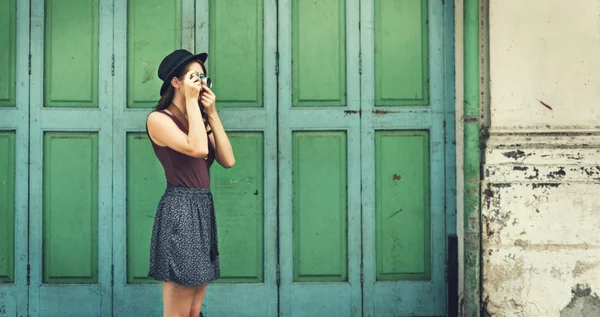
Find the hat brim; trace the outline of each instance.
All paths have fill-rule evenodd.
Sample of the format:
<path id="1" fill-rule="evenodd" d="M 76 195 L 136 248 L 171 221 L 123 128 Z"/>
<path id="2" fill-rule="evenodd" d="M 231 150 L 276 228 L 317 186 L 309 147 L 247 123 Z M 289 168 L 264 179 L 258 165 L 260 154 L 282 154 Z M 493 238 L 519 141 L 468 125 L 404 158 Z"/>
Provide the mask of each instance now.
<path id="1" fill-rule="evenodd" d="M 161 97 L 166 91 L 168 87 L 171 83 L 172 78 L 175 76 L 175 72 L 182 66 L 194 60 L 199 60 L 203 63 L 205 63 L 208 57 L 208 53 L 199 53 L 201 54 L 193 55 L 189 56 L 181 60 L 171 71 L 165 78 L 165 79 L 161 87 L 160 93 Z"/>

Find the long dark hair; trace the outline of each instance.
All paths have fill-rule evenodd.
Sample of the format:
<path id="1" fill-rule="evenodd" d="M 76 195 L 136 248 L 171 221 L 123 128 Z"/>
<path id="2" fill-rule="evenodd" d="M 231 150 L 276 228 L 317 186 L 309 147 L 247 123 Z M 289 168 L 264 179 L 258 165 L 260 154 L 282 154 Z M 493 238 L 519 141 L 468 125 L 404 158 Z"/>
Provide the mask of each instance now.
<path id="1" fill-rule="evenodd" d="M 171 104 L 175 94 L 175 88 L 169 82 L 169 84 L 165 92 L 161 97 L 156 105 L 155 110 L 163 110 L 168 108 Z M 201 66 L 205 74 L 207 74 L 207 70 L 204 64 L 199 60 L 193 60 L 179 68 L 175 71 L 175 75 L 179 80 L 183 80 L 183 76 L 189 71 L 189 67 L 192 63 L 196 62 L 200 63 Z M 201 108 L 202 112 L 203 112 L 202 106 Z"/>

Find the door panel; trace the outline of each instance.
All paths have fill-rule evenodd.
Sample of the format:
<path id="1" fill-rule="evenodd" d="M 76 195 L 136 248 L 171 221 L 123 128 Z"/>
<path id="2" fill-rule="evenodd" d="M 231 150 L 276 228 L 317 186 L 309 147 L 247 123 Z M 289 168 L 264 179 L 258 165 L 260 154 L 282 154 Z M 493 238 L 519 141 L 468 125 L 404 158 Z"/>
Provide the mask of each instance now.
<path id="1" fill-rule="evenodd" d="M 181 48 L 183 43 L 182 17 L 186 16 L 182 10 L 183 0 L 170 1 L 150 0 L 128 0 L 125 7 L 120 5 L 119 9 L 126 9 L 127 67 L 127 108 L 153 108 L 158 101 L 161 82 L 157 75 L 158 67 L 163 57 L 175 48 Z M 193 23 L 193 21 L 186 21 L 186 23 Z"/>
<path id="2" fill-rule="evenodd" d="M 15 138 L 15 131 L 0 132 L 0 229 L 1 234 L 0 243 L 0 283 L 14 283 L 15 279 L 14 271 L 15 257 L 15 241 L 14 237 L 15 229 L 15 184 L 16 168 L 15 159 L 16 155 Z"/>
<path id="3" fill-rule="evenodd" d="M 276 246 L 277 218 L 276 156 L 277 151 L 275 47 L 276 41 L 276 9 L 274 0 L 258 0 L 228 1 L 205 0 L 197 2 L 196 51 L 209 51 L 207 66 L 209 75 L 213 81 L 213 90 L 217 97 L 217 108 L 234 150 L 237 162 L 232 169 L 224 169 L 216 163 L 211 170 L 211 185 L 215 201 L 218 230 L 221 270 L 221 279 L 209 287 L 204 306 L 204 316 L 277 316 Z"/>
<path id="4" fill-rule="evenodd" d="M 279 203 L 280 312 L 280 316 L 361 316 L 360 242 L 360 119 L 358 112 L 360 105 L 358 42 L 359 2 L 355 1 L 332 0 L 315 3 L 288 0 L 279 2 L 279 52 L 280 56 L 279 91 Z"/>
<path id="5" fill-rule="evenodd" d="M 361 90 L 362 127 L 363 241 L 364 283 L 363 294 L 365 316 L 444 316 L 446 312 L 445 285 L 445 236 L 444 105 L 442 47 L 443 3 L 424 0 L 405 1 L 379 0 L 361 5 L 361 24 L 374 26 L 362 29 L 361 36 L 363 71 Z"/>
<path id="6" fill-rule="evenodd" d="M 299 131 L 292 134 L 292 165 L 293 183 L 292 188 L 293 216 L 293 282 L 347 282 L 348 273 L 347 252 L 347 146 L 347 139 L 345 131 L 314 132 Z"/>
<path id="7" fill-rule="evenodd" d="M 292 67 L 293 77 L 292 81 L 293 107 L 303 107 L 346 106 L 346 0 L 329 0 L 316 3 L 304 1 L 292 1 Z"/>
<path id="8" fill-rule="evenodd" d="M 12 315 L 16 315 L 20 311 L 22 312 L 25 308 L 20 306 L 16 300 L 19 296 L 18 292 L 23 290 L 23 286 L 17 284 L 15 280 L 15 263 L 22 264 L 23 261 L 17 261 L 15 254 L 16 239 L 15 238 L 16 224 L 15 220 L 16 212 L 16 198 L 15 193 L 16 177 L 16 164 L 15 159 L 17 150 L 15 141 L 16 137 L 15 131 L 0 131 L 0 233 L 0 271 L 0 283 L 4 286 L 0 290 L 0 298 L 8 299 L 2 301 L 2 309 Z M 0 116 L 5 111 L 0 110 Z"/>
<path id="9" fill-rule="evenodd" d="M 157 159 L 151 159 L 154 155 L 148 136 L 144 132 L 136 133 L 131 132 L 126 135 L 126 207 L 127 237 L 125 245 L 128 251 L 127 256 L 126 279 L 128 284 L 148 283 L 147 277 L 149 266 L 149 247 L 155 212 L 159 199 L 164 192 L 164 173 L 162 167 Z M 125 242 L 121 240 L 120 245 Z"/>
<path id="10" fill-rule="evenodd" d="M 190 49 L 193 45 L 193 0 L 162 1 L 156 0 L 147 1 L 132 0 L 114 2 L 114 46 L 113 127 L 114 134 L 113 151 L 113 213 L 114 295 L 113 316 L 162 315 L 162 291 L 160 283 L 148 278 L 151 233 L 157 206 L 166 186 L 166 182 L 163 169 L 155 155 L 145 129 L 146 118 L 158 102 L 161 82 L 157 75 L 158 67 L 163 57 L 175 49 L 183 48 Z"/>
<path id="11" fill-rule="evenodd" d="M 0 79 L 0 129 L 0 286 L 1 310 L 9 316 L 26 315 L 27 309 L 27 271 L 28 185 L 29 171 L 28 164 L 29 112 L 29 80 L 27 72 L 29 48 L 29 4 L 12 0 L 0 3 Z"/>
<path id="12" fill-rule="evenodd" d="M 112 298 L 111 275 L 112 254 L 111 245 L 112 228 L 111 221 L 112 153 L 103 149 L 112 148 L 112 105 L 109 88 L 113 84 L 110 70 L 112 46 L 112 1 L 69 1 L 37 0 L 32 2 L 31 18 L 32 22 L 31 67 L 33 76 L 31 81 L 30 162 L 31 166 L 30 217 L 30 263 L 31 269 L 30 316 L 75 315 L 110 315 Z M 67 306 L 63 301 L 64 297 L 79 304 Z"/>
<path id="13" fill-rule="evenodd" d="M 67 1 L 45 0 L 44 25 L 44 96 L 43 107 L 98 107 L 98 83 L 99 9 L 98 1 L 79 1 L 73 0 Z"/>
<path id="14" fill-rule="evenodd" d="M 224 1 L 210 0 L 209 5 L 209 20 L 208 27 L 202 27 L 200 33 L 208 33 L 208 43 L 203 42 L 199 37 L 199 50 L 206 50 L 208 44 L 210 72 L 215 85 L 214 92 L 218 94 L 220 108 L 263 107 L 264 103 L 263 85 L 265 76 L 273 76 L 273 74 L 265 74 L 263 53 L 265 44 L 263 18 L 270 2 L 261 0 L 231 1 Z M 199 9 L 206 10 L 206 6 Z"/>
<path id="15" fill-rule="evenodd" d="M 374 0 L 375 50 L 374 56 L 375 64 L 375 105 L 380 106 L 427 105 L 429 101 L 429 77 L 428 68 L 429 64 L 428 45 L 429 38 L 428 33 L 428 16 L 429 12 L 427 0 L 396 1 L 390 0 Z"/>
<path id="16" fill-rule="evenodd" d="M 43 142 L 43 229 L 43 245 L 42 249 L 44 268 L 42 278 L 43 283 L 52 284 L 98 284 L 98 151 L 98 134 L 94 132 L 45 132 Z"/>
<path id="17" fill-rule="evenodd" d="M 264 186 L 263 182 L 264 168 L 263 146 L 264 142 L 262 132 L 233 132 L 228 135 L 235 151 L 244 157 L 237 161 L 235 169 L 227 170 L 216 166 L 211 174 L 213 195 L 216 202 L 215 207 L 219 214 L 219 236 L 220 262 L 222 275 L 219 283 L 264 283 L 264 262 L 264 211 L 263 200 Z"/>
<path id="18" fill-rule="evenodd" d="M 0 40 L 2 44 L 2 48 L 0 48 L 0 70 L 3 79 L 0 83 L 0 107 L 16 107 L 16 57 L 17 45 L 16 41 L 17 27 L 17 23 L 16 0 L 10 0 L 4 1 L 0 4 Z"/>
<path id="19" fill-rule="evenodd" d="M 429 149 L 429 131 L 388 131 L 375 131 L 375 208 L 376 277 L 377 281 L 397 281 L 402 280 L 423 281 L 430 280 L 431 276 L 430 214 Z"/>

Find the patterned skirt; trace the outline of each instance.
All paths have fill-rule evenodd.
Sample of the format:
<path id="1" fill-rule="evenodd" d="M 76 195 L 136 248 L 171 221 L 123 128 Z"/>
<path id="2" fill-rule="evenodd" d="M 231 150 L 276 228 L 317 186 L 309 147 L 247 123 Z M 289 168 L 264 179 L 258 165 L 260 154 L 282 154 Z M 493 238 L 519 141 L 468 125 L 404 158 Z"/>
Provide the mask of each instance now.
<path id="1" fill-rule="evenodd" d="M 150 268 L 148 276 L 151 279 L 185 285 L 209 284 L 220 277 L 220 271 L 216 220 L 212 195 L 209 188 L 191 188 L 168 186 L 159 203 L 155 217 L 150 248 Z"/>

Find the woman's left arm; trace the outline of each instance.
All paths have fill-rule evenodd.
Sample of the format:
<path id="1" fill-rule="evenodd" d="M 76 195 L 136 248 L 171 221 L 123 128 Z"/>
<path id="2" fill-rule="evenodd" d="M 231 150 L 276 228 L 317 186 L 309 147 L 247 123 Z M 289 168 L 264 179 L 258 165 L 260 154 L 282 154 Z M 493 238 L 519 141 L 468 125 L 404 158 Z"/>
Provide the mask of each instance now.
<path id="1" fill-rule="evenodd" d="M 209 139 L 212 145 L 215 150 L 215 158 L 219 164 L 225 168 L 229 168 L 233 167 L 235 163 L 235 159 L 231 144 L 225 131 L 218 115 L 215 110 L 214 114 L 208 114 L 209 124 L 213 132 L 209 135 Z"/>
<path id="2" fill-rule="evenodd" d="M 205 111 L 208 116 L 208 122 L 212 132 L 209 136 L 209 140 L 215 151 L 215 158 L 219 164 L 225 168 L 230 168 L 234 166 L 235 162 L 235 158 L 231 144 L 226 133 L 216 110 L 215 104 L 216 98 L 213 92 L 203 84 L 204 93 L 202 94 L 201 101 L 204 106 Z"/>

